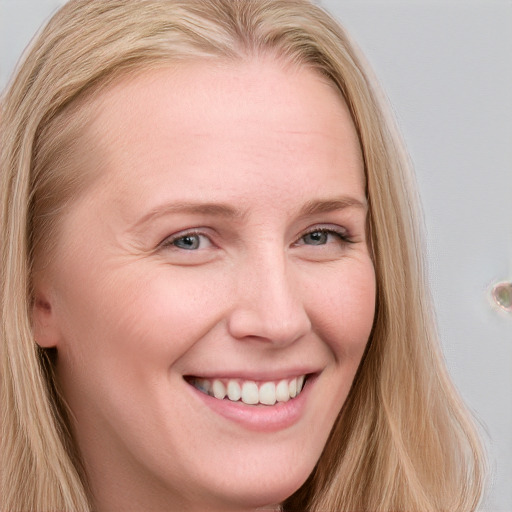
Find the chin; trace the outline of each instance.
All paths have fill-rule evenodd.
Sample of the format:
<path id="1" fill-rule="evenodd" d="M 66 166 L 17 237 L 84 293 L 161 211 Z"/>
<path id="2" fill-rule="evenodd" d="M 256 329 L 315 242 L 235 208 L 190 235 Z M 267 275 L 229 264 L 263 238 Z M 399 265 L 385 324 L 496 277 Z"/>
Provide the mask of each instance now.
<path id="1" fill-rule="evenodd" d="M 227 510 L 231 509 L 254 509 L 275 506 L 283 502 L 302 486 L 314 468 L 314 464 L 303 465 L 299 468 L 296 464 L 285 468 L 281 463 L 279 468 L 263 468 L 257 473 L 253 472 L 242 478 L 230 480 L 226 479 L 219 483 L 216 494 L 217 500 L 231 503 L 232 507 L 225 505 L 223 509 Z"/>

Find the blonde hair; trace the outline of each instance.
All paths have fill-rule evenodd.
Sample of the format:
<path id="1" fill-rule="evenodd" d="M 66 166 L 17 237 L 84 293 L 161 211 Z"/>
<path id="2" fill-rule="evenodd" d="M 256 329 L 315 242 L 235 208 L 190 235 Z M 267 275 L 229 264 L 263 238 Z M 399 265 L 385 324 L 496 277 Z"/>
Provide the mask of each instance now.
<path id="1" fill-rule="evenodd" d="M 289 511 L 470 511 L 476 508 L 482 492 L 484 467 L 480 442 L 467 413 L 449 379 L 439 348 L 426 280 L 421 223 L 409 162 L 386 106 L 365 63 L 342 28 L 319 7 L 306 0 L 72 0 L 57 13 L 36 39 L 2 100 L 1 181 L 1 385 L 2 401 L 1 444 L 2 511 L 91 511 L 86 479 L 67 426 L 68 420 L 52 372 L 51 358 L 37 347 L 32 335 L 31 318 L 32 296 L 31 288 L 34 254 L 50 254 L 61 213 L 86 184 L 86 177 L 71 169 L 66 157 L 87 122 L 87 99 L 120 76 L 179 61 L 207 58 L 244 59 L 262 52 L 315 69 L 336 85 L 351 110 L 363 151 L 369 204 L 369 228 L 377 281 L 377 308 L 373 330 L 354 384 L 317 465 L 305 484 L 282 505 Z"/>

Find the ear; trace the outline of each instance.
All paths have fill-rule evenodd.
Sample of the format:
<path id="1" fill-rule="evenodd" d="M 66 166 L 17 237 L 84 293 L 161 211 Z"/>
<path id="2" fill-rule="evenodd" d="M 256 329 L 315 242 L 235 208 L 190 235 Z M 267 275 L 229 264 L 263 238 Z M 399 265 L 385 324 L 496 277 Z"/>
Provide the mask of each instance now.
<path id="1" fill-rule="evenodd" d="M 44 292 L 42 287 L 37 287 L 34 294 L 34 300 L 32 308 L 32 315 L 33 333 L 35 341 L 41 348 L 50 348 L 57 347 L 61 338 L 61 334 L 50 295 Z"/>

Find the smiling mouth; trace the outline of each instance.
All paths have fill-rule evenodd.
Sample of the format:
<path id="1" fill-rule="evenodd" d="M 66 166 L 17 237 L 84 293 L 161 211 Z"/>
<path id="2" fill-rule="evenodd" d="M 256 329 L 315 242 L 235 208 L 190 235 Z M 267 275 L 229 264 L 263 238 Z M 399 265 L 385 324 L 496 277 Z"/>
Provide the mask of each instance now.
<path id="1" fill-rule="evenodd" d="M 271 406 L 279 402 L 286 402 L 297 397 L 302 391 L 308 376 L 306 374 L 289 379 L 284 379 L 276 381 L 271 381 L 257 382 L 249 380 L 239 379 L 208 379 L 196 377 L 186 377 L 186 381 L 198 390 L 203 393 L 219 400 L 229 400 L 233 402 L 242 402 L 248 405 L 264 405 Z"/>

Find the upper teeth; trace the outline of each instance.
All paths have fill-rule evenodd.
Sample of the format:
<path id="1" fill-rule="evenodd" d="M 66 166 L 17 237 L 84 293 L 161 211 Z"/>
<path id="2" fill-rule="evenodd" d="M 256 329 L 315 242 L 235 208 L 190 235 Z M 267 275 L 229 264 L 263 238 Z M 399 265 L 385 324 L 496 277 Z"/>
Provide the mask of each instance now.
<path id="1" fill-rule="evenodd" d="M 303 376 L 277 381 L 272 381 L 257 383 L 253 381 L 245 381 L 237 379 L 230 379 L 226 380 L 216 379 L 212 380 L 204 379 L 192 379 L 191 382 L 197 389 L 209 395 L 221 400 L 227 398 L 232 401 L 241 401 L 246 404 L 253 405 L 260 404 L 269 405 L 273 405 L 277 402 L 285 402 L 292 398 L 296 397 L 302 390 L 305 378 L 304 374 Z"/>

